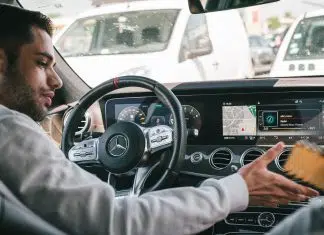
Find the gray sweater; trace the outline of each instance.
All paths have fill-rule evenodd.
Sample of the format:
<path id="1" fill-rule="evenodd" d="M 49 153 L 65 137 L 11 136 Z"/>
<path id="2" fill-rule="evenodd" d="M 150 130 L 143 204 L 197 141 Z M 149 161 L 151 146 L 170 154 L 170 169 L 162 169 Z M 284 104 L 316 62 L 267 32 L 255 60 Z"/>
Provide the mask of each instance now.
<path id="1" fill-rule="evenodd" d="M 115 198 L 115 193 L 112 187 L 68 160 L 61 151 L 35 122 L 27 116 L 0 105 L 0 178 L 7 186 L 27 207 L 46 220 L 65 231 L 74 234 L 90 234 L 139 235 L 152 234 L 157 235 L 194 234 L 208 228 L 217 222 L 226 218 L 229 213 L 245 210 L 248 205 L 248 190 L 245 182 L 239 174 L 235 174 L 220 180 L 210 179 L 204 181 L 199 188 L 189 187 L 175 188 L 147 193 L 139 197 L 131 197 Z"/>

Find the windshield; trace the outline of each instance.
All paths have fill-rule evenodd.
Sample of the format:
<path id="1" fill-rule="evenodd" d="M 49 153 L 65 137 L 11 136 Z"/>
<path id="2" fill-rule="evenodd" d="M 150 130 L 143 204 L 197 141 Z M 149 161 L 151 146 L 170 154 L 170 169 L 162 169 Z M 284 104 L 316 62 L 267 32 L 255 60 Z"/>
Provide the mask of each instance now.
<path id="1" fill-rule="evenodd" d="M 55 44 L 57 48 L 63 56 L 78 56 L 95 55 L 143 53 L 159 51 L 163 50 L 167 47 L 175 22 L 179 10 L 148 10 L 146 11 L 140 11 L 116 13 L 83 18 L 76 21 L 58 40 Z"/>
<path id="2" fill-rule="evenodd" d="M 20 0 L 21 4 L 26 8 L 43 12 L 53 20 L 55 32 L 53 42 L 58 51 L 73 69 L 91 88 L 107 80 L 117 76 L 130 75 L 146 76 L 162 83 L 211 81 L 237 79 L 244 79 L 299 76 L 304 77 L 324 74 L 322 63 L 324 63 L 324 4 L 322 0 L 282 0 L 278 2 L 234 10 L 192 15 L 189 10 L 187 0 L 31 0 Z M 292 67 L 297 68 L 302 67 L 307 69 L 291 72 Z"/>

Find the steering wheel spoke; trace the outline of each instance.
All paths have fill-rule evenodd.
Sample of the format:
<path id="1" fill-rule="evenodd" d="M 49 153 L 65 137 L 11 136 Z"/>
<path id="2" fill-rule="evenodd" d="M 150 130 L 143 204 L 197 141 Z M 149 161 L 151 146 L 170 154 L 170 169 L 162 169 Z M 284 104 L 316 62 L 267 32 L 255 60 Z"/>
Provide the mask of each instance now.
<path id="1" fill-rule="evenodd" d="M 156 152 L 167 148 L 171 146 L 172 146 L 173 140 L 173 130 L 171 127 L 164 125 L 159 125 L 161 126 L 157 126 L 150 128 L 146 128 L 144 131 L 145 136 L 147 142 L 146 151 L 152 154 Z"/>
<path id="2" fill-rule="evenodd" d="M 152 173 L 155 168 L 161 163 L 159 161 L 152 166 L 138 167 L 136 171 L 134 179 L 133 186 L 131 190 L 129 195 L 132 196 L 137 196 L 141 195 L 142 191 L 144 188 L 145 183 L 149 177 Z"/>
<path id="3" fill-rule="evenodd" d="M 78 163 L 99 163 L 98 156 L 98 150 L 97 152 L 98 146 L 98 140 L 96 137 L 95 139 L 85 140 L 74 145 L 69 151 L 68 156 L 69 160 Z"/>

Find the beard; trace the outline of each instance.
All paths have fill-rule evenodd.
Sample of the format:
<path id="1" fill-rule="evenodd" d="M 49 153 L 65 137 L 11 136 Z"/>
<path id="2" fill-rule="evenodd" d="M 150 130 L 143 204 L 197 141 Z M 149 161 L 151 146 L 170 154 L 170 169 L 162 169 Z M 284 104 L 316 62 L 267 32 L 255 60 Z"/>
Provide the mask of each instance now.
<path id="1" fill-rule="evenodd" d="M 11 109 L 25 114 L 31 118 L 35 121 L 38 122 L 44 119 L 48 111 L 46 110 L 38 104 L 36 98 L 37 94 L 28 83 L 16 64 L 14 64 L 7 68 L 5 75 L 0 79 L 1 83 L 0 85 L 1 89 L 0 100 L 2 104 Z"/>

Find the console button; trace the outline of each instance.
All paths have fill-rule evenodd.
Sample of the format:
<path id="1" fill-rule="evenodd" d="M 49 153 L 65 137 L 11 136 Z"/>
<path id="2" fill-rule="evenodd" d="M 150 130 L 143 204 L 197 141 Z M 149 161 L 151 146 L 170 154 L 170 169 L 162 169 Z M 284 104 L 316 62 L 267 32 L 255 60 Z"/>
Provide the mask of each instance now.
<path id="1" fill-rule="evenodd" d="M 196 164 L 197 163 L 201 162 L 203 158 L 203 154 L 199 152 L 195 153 L 191 155 L 191 162 Z"/>
<path id="2" fill-rule="evenodd" d="M 254 218 L 247 218 L 246 220 L 247 224 L 252 225 L 253 225 L 257 224 L 257 220 Z"/>

